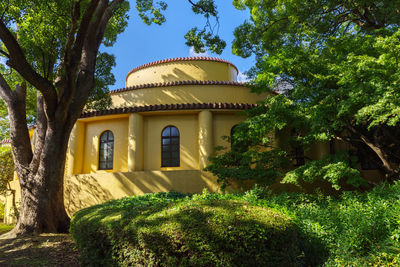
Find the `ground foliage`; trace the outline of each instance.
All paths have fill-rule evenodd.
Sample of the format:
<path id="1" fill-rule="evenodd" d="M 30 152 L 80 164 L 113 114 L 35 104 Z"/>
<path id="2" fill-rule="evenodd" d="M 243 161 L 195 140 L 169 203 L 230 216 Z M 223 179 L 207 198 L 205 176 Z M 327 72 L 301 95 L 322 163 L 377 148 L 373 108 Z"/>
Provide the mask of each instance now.
<path id="1" fill-rule="evenodd" d="M 9 182 L 12 181 L 14 173 L 14 164 L 11 147 L 6 145 L 0 145 L 0 195 L 5 195 L 6 192 L 9 187 Z"/>
<path id="2" fill-rule="evenodd" d="M 258 205 L 274 208 L 291 216 L 301 230 L 302 234 L 311 240 L 318 240 L 313 245 L 319 245 L 326 250 L 314 255 L 313 262 L 320 262 L 318 258 L 327 253 L 324 262 L 324 266 L 398 266 L 400 262 L 400 222 L 399 218 L 400 208 L 400 184 L 397 180 L 392 186 L 384 183 L 376 187 L 372 191 L 363 193 L 357 192 L 345 192 L 339 197 L 331 197 L 320 194 L 313 195 L 293 193 L 287 193 L 279 195 L 271 195 L 261 188 L 256 188 L 248 193 Z"/>
<path id="3" fill-rule="evenodd" d="M 247 73 L 252 80 L 250 84 L 255 92 L 278 90 L 283 95 L 273 96 L 249 113 L 250 118 L 235 130 L 234 144 L 242 148 L 215 157 L 208 169 L 218 176 L 222 182 L 227 182 L 229 178 L 246 179 L 253 176 L 261 183 L 270 184 L 280 178 L 287 182 L 294 182 L 305 179 L 310 182 L 320 179 L 328 181 L 336 188 L 340 187 L 338 181 L 344 180 L 356 187 L 363 184 L 358 171 L 361 156 L 374 165 L 390 180 L 397 178 L 400 168 L 399 139 L 400 99 L 399 82 L 400 20 L 399 1 L 371 1 L 367 0 L 347 1 L 239 1 L 233 1 L 237 7 L 250 12 L 251 18 L 236 29 L 232 52 L 243 57 L 256 56 L 256 66 Z M 331 155 L 317 161 L 305 157 L 305 165 L 289 173 L 295 160 L 295 149 L 300 148 L 306 152 L 316 143 L 327 143 L 331 141 L 347 143 L 353 148 L 349 151 L 331 151 Z M 271 133 L 276 135 L 280 143 L 270 137 Z"/>
<path id="4" fill-rule="evenodd" d="M 400 262 L 400 223 L 398 215 L 400 211 L 400 183 L 396 181 L 393 185 L 381 184 L 368 193 L 346 192 L 338 197 L 329 197 L 316 194 L 312 195 L 293 193 L 273 195 L 263 187 L 256 187 L 243 194 L 212 194 L 205 192 L 200 195 L 186 196 L 182 194 L 170 193 L 149 194 L 141 197 L 131 197 L 105 203 L 82 210 L 75 215 L 72 221 L 71 232 L 77 244 L 84 262 L 88 264 L 123 265 L 128 263 L 173 266 L 184 264 L 195 266 L 224 264 L 230 266 L 234 266 L 260 260 L 259 256 L 264 253 L 264 241 L 268 240 L 267 249 L 280 247 L 282 243 L 274 238 L 284 238 L 285 261 L 291 260 L 289 256 L 301 252 L 290 265 L 321 266 L 398 266 Z M 292 222 L 296 225 L 294 232 Z M 275 260 L 281 260 L 279 255 Z M 239 255 L 244 258 L 235 258 Z"/>
<path id="5" fill-rule="evenodd" d="M 170 193 L 149 194 L 141 197 L 131 197 L 105 203 L 82 210 L 74 215 L 70 229 L 79 249 L 84 264 L 90 266 L 140 266 L 144 265 L 149 266 L 291 266 L 302 265 L 304 258 L 304 254 L 301 249 L 297 229 L 292 220 L 283 214 L 273 209 L 253 205 L 245 200 L 217 194 L 210 194 L 206 192 L 201 195 L 187 196 L 182 194 Z"/>

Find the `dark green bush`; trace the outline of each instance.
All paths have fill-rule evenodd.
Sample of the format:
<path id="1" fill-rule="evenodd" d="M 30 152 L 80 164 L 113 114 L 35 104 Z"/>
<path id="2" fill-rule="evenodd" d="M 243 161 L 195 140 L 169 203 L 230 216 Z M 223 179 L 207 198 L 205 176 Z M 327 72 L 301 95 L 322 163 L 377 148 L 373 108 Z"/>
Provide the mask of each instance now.
<path id="1" fill-rule="evenodd" d="M 270 207 L 285 212 L 291 216 L 300 229 L 301 234 L 311 250 L 318 249 L 318 244 L 327 249 L 328 255 L 321 253 L 308 254 L 314 257 L 306 259 L 311 263 L 324 261 L 324 266 L 400 266 L 400 181 L 391 185 L 383 184 L 376 187 L 371 191 L 366 193 L 354 192 L 345 192 L 339 197 L 329 197 L 321 195 L 311 195 L 292 193 L 270 196 L 263 195 L 264 199 L 253 197 L 252 202 L 265 207 Z M 261 190 L 257 189 L 247 193 L 248 197 L 254 195 L 259 195 Z"/>
<path id="2" fill-rule="evenodd" d="M 178 265 L 201 266 L 225 265 L 230 266 L 244 265 L 251 266 L 294 265 L 319 266 L 400 266 L 400 181 L 391 185 L 383 184 L 366 193 L 354 192 L 346 192 L 338 197 L 292 193 L 271 196 L 265 189 L 257 187 L 243 194 L 203 194 L 189 197 L 181 194 L 158 194 L 127 198 L 92 207 L 77 213 L 73 219 L 71 229 L 86 262 L 96 266 L 103 263 L 110 265 L 149 265 L 174 266 Z M 272 256 L 277 262 L 270 261 Z"/>
<path id="3" fill-rule="evenodd" d="M 206 193 L 185 198 L 181 195 L 155 194 L 138 197 L 132 197 L 109 202 L 82 210 L 73 217 L 71 225 L 71 233 L 76 241 L 85 265 L 132 266 L 293 266 L 301 264 L 305 254 L 300 250 L 297 227 L 289 217 L 273 209 L 253 205 L 237 196 Z"/>

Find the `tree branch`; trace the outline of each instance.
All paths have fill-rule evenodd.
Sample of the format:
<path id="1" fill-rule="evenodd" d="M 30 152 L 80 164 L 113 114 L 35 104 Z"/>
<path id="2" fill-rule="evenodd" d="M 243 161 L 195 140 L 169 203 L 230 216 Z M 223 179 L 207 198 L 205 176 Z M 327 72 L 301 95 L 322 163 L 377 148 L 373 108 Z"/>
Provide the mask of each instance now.
<path id="1" fill-rule="evenodd" d="M 39 165 L 46 135 L 47 127 L 47 121 L 45 116 L 43 98 L 39 91 L 38 93 L 37 91 L 37 110 L 36 133 L 36 137 L 34 145 L 33 158 L 30 165 L 30 169 L 35 173 L 37 172 Z"/>
<path id="2" fill-rule="evenodd" d="M 11 102 L 12 101 L 13 93 L 10 87 L 2 74 L 0 74 L 0 96 L 6 103 L 6 104 Z"/>
<path id="3" fill-rule="evenodd" d="M 13 150 L 14 160 L 16 163 L 17 172 L 20 174 L 29 174 L 29 165 L 32 159 L 32 151 L 30 142 L 29 133 L 27 126 L 26 113 L 26 83 L 21 84 L 23 85 L 18 85 L 13 93 L 12 101 L 7 104 L 8 112 L 10 119 L 10 133 L 12 146 Z"/>
<path id="4" fill-rule="evenodd" d="M 212 12 L 208 10 L 203 7 L 203 6 L 193 2 L 192 0 L 188 0 L 189 3 L 193 6 L 199 8 L 204 12 L 206 13 L 210 13 Z"/>
<path id="5" fill-rule="evenodd" d="M 107 1 L 102 1 L 99 5 L 97 10 L 95 14 L 96 19 L 100 13 L 101 15 L 100 19 L 92 24 L 89 31 L 92 34 L 88 36 L 84 45 L 82 52 L 82 56 L 80 66 L 80 71 L 78 75 L 77 84 L 79 91 L 76 96 L 74 100 L 74 105 L 77 110 L 81 110 L 84 106 L 91 90 L 94 84 L 94 74 L 96 62 L 96 58 L 99 47 L 104 36 L 104 33 L 109 20 L 112 16 L 114 11 L 117 6 L 124 2 L 124 0 L 113 0 L 108 6 L 103 4 Z M 71 116 L 78 116 L 81 114 L 71 114 Z M 73 107 L 70 111 L 76 110 Z M 85 88 L 83 90 L 80 88 Z"/>
<path id="6" fill-rule="evenodd" d="M 9 66 L 13 68 L 20 73 L 23 78 L 41 92 L 45 98 L 46 104 L 48 110 L 55 110 L 56 102 L 57 98 L 56 96 L 57 94 L 55 89 L 51 82 L 44 78 L 35 71 L 30 65 L 27 61 L 25 56 L 20 46 L 17 41 L 13 35 L 6 26 L 3 21 L 0 21 L 0 38 L 4 44 L 6 46 L 10 56 L 10 60 L 8 62 Z"/>
<path id="7" fill-rule="evenodd" d="M 5 57 L 10 58 L 9 54 L 6 52 L 0 49 L 0 54 L 4 55 Z"/>

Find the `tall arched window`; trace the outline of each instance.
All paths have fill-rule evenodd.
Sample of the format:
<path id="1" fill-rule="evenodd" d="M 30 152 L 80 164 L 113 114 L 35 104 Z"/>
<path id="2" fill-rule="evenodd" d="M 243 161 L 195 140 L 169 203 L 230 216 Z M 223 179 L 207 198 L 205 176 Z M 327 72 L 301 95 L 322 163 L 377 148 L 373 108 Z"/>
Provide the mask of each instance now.
<path id="1" fill-rule="evenodd" d="M 109 170 L 113 169 L 113 162 L 114 142 L 114 136 L 112 132 L 110 131 L 106 131 L 101 134 L 100 139 L 99 160 L 99 170 Z"/>
<path id="2" fill-rule="evenodd" d="M 161 142 L 162 150 L 162 162 L 161 166 L 164 167 L 179 167 L 180 165 L 180 138 L 179 131 L 176 127 L 172 126 L 168 126 L 162 130 L 162 135 L 161 139 L 162 143 Z"/>

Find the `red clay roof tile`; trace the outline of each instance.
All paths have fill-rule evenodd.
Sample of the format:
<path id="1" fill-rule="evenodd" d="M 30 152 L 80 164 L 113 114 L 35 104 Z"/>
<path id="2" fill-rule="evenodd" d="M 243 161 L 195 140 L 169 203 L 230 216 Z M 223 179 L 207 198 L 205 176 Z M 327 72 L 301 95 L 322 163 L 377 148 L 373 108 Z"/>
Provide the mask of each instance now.
<path id="1" fill-rule="evenodd" d="M 225 109 L 240 110 L 251 109 L 257 106 L 257 104 L 221 103 L 187 103 L 185 104 L 170 104 L 150 105 L 130 107 L 110 109 L 101 111 L 96 111 L 86 112 L 81 114 L 80 118 L 85 118 L 99 116 L 115 114 L 122 114 L 138 112 L 143 112 L 163 110 L 184 110 L 207 109 Z"/>
<path id="2" fill-rule="evenodd" d="M 192 85 L 222 85 L 239 86 L 248 87 L 248 84 L 239 82 L 225 81 L 205 81 L 193 80 L 189 80 L 187 81 L 177 81 L 161 83 L 148 84 L 144 84 L 132 86 L 111 91 L 110 90 L 110 94 L 114 94 L 117 93 L 146 88 L 165 87 L 171 86 Z"/>

